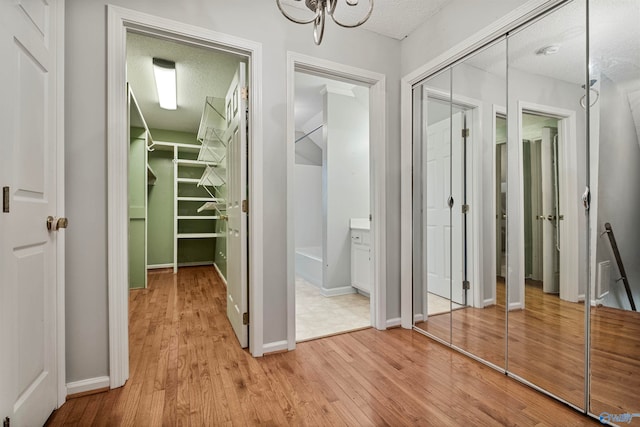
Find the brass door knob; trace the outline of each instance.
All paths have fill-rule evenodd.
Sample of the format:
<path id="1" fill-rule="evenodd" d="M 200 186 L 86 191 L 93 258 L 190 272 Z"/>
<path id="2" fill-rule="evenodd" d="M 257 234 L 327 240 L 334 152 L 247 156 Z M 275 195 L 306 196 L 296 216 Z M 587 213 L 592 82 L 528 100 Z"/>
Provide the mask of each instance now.
<path id="1" fill-rule="evenodd" d="M 68 220 L 66 217 L 62 217 L 57 219 L 52 216 L 48 216 L 46 222 L 46 226 L 48 231 L 56 231 L 62 228 L 67 228 L 68 226 Z"/>

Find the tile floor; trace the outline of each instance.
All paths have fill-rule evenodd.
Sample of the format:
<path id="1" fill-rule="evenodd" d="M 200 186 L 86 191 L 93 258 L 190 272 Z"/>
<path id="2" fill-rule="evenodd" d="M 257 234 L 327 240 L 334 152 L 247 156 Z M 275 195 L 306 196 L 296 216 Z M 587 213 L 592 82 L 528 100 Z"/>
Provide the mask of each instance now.
<path id="1" fill-rule="evenodd" d="M 450 300 L 429 292 L 427 298 L 428 310 L 428 314 L 430 315 L 441 314 L 464 307 L 462 305 L 452 302 L 450 306 Z"/>
<path id="2" fill-rule="evenodd" d="M 299 342 L 363 328 L 371 326 L 369 298 L 359 294 L 353 294 L 330 297 L 321 296 L 319 288 L 296 276 L 296 341 Z"/>

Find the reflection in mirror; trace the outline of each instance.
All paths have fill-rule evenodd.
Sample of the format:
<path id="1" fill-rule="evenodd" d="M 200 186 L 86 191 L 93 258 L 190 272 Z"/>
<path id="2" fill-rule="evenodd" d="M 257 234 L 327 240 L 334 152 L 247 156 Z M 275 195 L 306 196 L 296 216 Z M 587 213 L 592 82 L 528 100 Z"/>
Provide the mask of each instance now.
<path id="1" fill-rule="evenodd" d="M 579 201 L 587 181 L 586 111 L 580 106 L 586 78 L 586 9 L 584 0 L 574 0 L 508 37 L 508 140 L 508 249 L 508 372 L 579 408 L 585 408 L 585 320 L 584 302 L 588 278 L 587 247 L 588 241 L 586 216 Z"/>
<path id="2" fill-rule="evenodd" d="M 502 39 L 453 66 L 452 74 L 452 101 L 453 105 L 452 126 L 452 190 L 456 203 L 451 212 L 452 248 L 452 344 L 500 369 L 505 369 L 506 317 L 504 280 L 498 281 L 497 276 L 502 273 L 502 265 L 498 268 L 498 263 L 505 263 L 504 244 L 498 252 L 498 244 L 506 234 L 504 223 L 496 223 L 498 212 L 505 213 L 506 183 L 506 40 Z M 496 170 L 502 169 L 496 161 L 496 152 L 502 155 L 498 160 L 504 163 L 504 174 L 499 175 L 504 184 L 496 185 Z M 497 118 L 498 111 L 503 115 Z"/>
<path id="3" fill-rule="evenodd" d="M 590 412 L 597 415 L 606 412 L 611 414 L 640 413 L 640 401 L 637 394 L 640 389 L 640 313 L 632 309 L 632 305 L 640 307 L 640 227 L 638 223 L 640 208 L 640 25 L 640 2 L 627 0 L 590 0 L 590 50 L 589 54 L 591 122 L 590 133 L 592 163 L 591 174 L 592 189 L 597 193 L 590 213 L 596 220 L 593 226 L 592 243 L 597 249 L 591 253 L 592 268 Z"/>
<path id="4" fill-rule="evenodd" d="M 414 88 L 414 131 L 413 204 L 413 292 L 414 324 L 417 329 L 450 344 L 451 292 L 451 283 L 452 271 L 459 272 L 459 267 L 453 269 L 451 259 L 451 227 L 449 201 L 452 180 L 451 171 L 452 154 L 455 144 L 459 143 L 459 137 L 452 145 L 451 130 L 452 122 L 459 126 L 462 114 L 457 110 L 452 121 L 452 107 L 450 100 L 450 68 L 426 80 Z"/>

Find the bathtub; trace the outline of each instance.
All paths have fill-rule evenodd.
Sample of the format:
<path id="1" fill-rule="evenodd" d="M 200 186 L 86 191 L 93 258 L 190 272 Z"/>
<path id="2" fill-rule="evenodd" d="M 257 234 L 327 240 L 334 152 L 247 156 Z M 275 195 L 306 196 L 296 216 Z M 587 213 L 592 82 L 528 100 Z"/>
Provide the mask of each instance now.
<path id="1" fill-rule="evenodd" d="M 323 263 L 322 256 L 322 247 L 318 246 L 319 247 L 306 247 L 296 248 L 295 253 L 295 271 L 296 275 L 301 277 L 315 286 L 322 287 L 322 267 Z"/>

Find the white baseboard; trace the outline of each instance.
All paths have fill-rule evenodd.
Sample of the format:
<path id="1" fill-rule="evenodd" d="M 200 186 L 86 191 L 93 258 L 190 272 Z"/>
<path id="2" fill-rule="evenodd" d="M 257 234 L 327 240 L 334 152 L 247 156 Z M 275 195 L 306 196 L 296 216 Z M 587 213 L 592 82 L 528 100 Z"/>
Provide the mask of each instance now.
<path id="1" fill-rule="evenodd" d="M 401 326 L 401 318 L 399 317 L 397 318 L 387 319 L 386 322 L 386 327 L 387 329 L 396 327 Z"/>
<path id="2" fill-rule="evenodd" d="M 195 262 L 188 262 L 178 263 L 178 267 L 186 267 L 205 266 L 210 266 L 214 265 L 214 261 L 197 261 Z"/>
<path id="3" fill-rule="evenodd" d="M 425 320 L 425 318 L 424 314 L 418 313 L 420 314 L 414 314 L 414 323 L 421 322 Z"/>
<path id="4" fill-rule="evenodd" d="M 161 264 L 147 265 L 147 269 L 150 270 L 158 269 L 173 268 L 173 263 L 169 263 L 165 264 Z"/>
<path id="5" fill-rule="evenodd" d="M 225 277 L 221 272 L 219 268 L 215 262 L 214 263 L 214 267 L 222 281 L 223 281 L 224 285 L 227 286 L 227 281 Z"/>
<path id="6" fill-rule="evenodd" d="M 495 305 L 495 300 L 492 298 L 488 299 L 485 299 L 483 302 L 483 307 L 486 307 L 491 305 Z"/>
<path id="7" fill-rule="evenodd" d="M 344 295 L 352 294 L 356 293 L 356 289 L 354 287 L 350 286 L 344 286 L 346 287 L 332 288 L 321 288 L 320 292 L 322 296 L 328 297 Z"/>
<path id="8" fill-rule="evenodd" d="M 523 309 L 523 307 L 522 303 L 518 302 L 514 303 L 509 303 L 509 311 Z"/>
<path id="9" fill-rule="evenodd" d="M 104 376 L 68 383 L 66 384 L 67 396 L 74 395 L 80 393 L 107 388 L 110 386 L 110 379 L 108 376 Z"/>
<path id="10" fill-rule="evenodd" d="M 287 339 L 282 341 L 278 341 L 269 343 L 265 343 L 263 346 L 263 354 L 267 355 L 265 354 L 281 351 L 288 351 L 288 343 Z"/>

